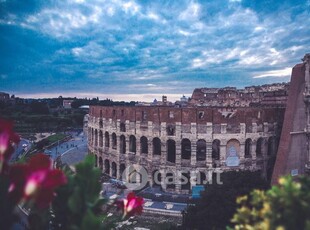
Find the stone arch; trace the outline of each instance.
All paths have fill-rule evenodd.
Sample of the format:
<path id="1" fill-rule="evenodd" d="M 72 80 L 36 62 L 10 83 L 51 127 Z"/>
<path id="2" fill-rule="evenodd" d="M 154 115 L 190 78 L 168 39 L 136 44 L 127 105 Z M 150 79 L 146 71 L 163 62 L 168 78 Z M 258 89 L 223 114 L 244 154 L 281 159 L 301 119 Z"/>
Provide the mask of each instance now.
<path id="1" fill-rule="evenodd" d="M 120 131 L 122 132 L 126 132 L 126 126 L 124 122 L 121 122 L 120 125 Z"/>
<path id="2" fill-rule="evenodd" d="M 124 163 L 121 163 L 120 166 L 119 175 L 119 177 L 122 181 L 123 172 L 125 171 L 126 167 Z"/>
<path id="3" fill-rule="evenodd" d="M 186 139 L 182 139 L 181 146 L 181 158 L 184 159 L 190 159 L 191 157 L 191 143 L 189 139 L 185 138 Z"/>
<path id="4" fill-rule="evenodd" d="M 98 131 L 96 128 L 95 133 L 95 146 L 98 146 Z"/>
<path id="5" fill-rule="evenodd" d="M 261 136 L 257 141 L 256 146 L 256 157 L 263 157 L 264 144 L 264 140 Z"/>
<path id="6" fill-rule="evenodd" d="M 112 177 L 117 178 L 117 166 L 115 162 L 112 162 Z"/>
<path id="7" fill-rule="evenodd" d="M 175 125 L 171 124 L 170 124 L 168 125 L 167 125 L 166 129 L 168 137 L 169 136 L 174 136 L 175 134 L 175 128 L 176 130 Z"/>
<path id="8" fill-rule="evenodd" d="M 197 141 L 196 158 L 197 161 L 205 161 L 206 159 L 206 141 L 202 139 L 201 139 Z"/>
<path id="9" fill-rule="evenodd" d="M 174 140 L 169 139 L 167 142 L 167 161 L 173 163 L 175 163 L 176 159 L 176 144 Z"/>
<path id="10" fill-rule="evenodd" d="M 148 139 L 144 136 L 143 135 L 140 139 L 140 146 L 141 154 L 148 154 Z"/>
<path id="11" fill-rule="evenodd" d="M 235 147 L 237 152 L 237 155 L 240 155 L 240 141 L 236 139 L 231 139 L 227 142 L 226 146 L 227 150 L 229 147 Z M 228 153 L 227 151 L 226 153 Z"/>
<path id="12" fill-rule="evenodd" d="M 103 133 L 101 129 L 99 132 L 99 147 L 103 147 Z"/>
<path id="13" fill-rule="evenodd" d="M 125 154 L 126 152 L 126 140 L 124 135 L 121 135 L 120 138 L 120 152 L 121 154 Z"/>
<path id="14" fill-rule="evenodd" d="M 116 149 L 117 147 L 117 137 L 115 133 L 112 133 L 112 149 Z"/>
<path id="15" fill-rule="evenodd" d="M 197 174 L 197 185 L 204 185 L 207 178 L 206 177 L 206 173 L 202 171 L 199 171 Z"/>
<path id="16" fill-rule="evenodd" d="M 187 172 L 183 172 L 181 173 L 182 177 L 181 178 L 181 182 L 185 182 L 183 183 L 181 183 L 181 189 L 184 190 L 190 190 L 191 188 L 190 173 L 189 171 Z M 187 181 L 182 181 L 185 180 Z"/>
<path id="17" fill-rule="evenodd" d="M 134 135 L 130 135 L 129 142 L 129 152 L 137 153 L 136 152 L 136 137 Z"/>
<path id="18" fill-rule="evenodd" d="M 175 189 L 176 178 L 174 173 L 172 172 L 167 172 L 165 176 L 165 182 L 167 189 Z"/>
<path id="19" fill-rule="evenodd" d="M 106 130 L 105 135 L 105 147 L 110 147 L 110 141 L 109 134 Z"/>
<path id="20" fill-rule="evenodd" d="M 252 156 L 251 152 L 252 146 L 252 141 L 249 137 L 247 140 L 246 138 L 245 145 L 245 150 L 244 157 L 247 158 L 251 158 Z"/>
<path id="21" fill-rule="evenodd" d="M 99 167 L 102 172 L 103 169 L 103 161 L 102 157 L 99 157 Z M 96 155 L 96 157 L 97 157 L 97 156 Z"/>
<path id="22" fill-rule="evenodd" d="M 162 176 L 159 170 L 157 169 L 153 171 L 152 176 L 153 182 L 153 186 L 161 186 Z"/>
<path id="23" fill-rule="evenodd" d="M 232 167 L 239 166 L 240 162 L 240 142 L 236 139 L 231 139 L 227 142 L 226 147 L 226 165 Z"/>
<path id="24" fill-rule="evenodd" d="M 104 162 L 104 172 L 109 175 L 110 173 L 110 163 L 108 159 L 107 158 Z"/>
<path id="25" fill-rule="evenodd" d="M 161 141 L 158 137 L 154 137 L 156 138 L 153 138 L 153 155 L 161 155 Z"/>

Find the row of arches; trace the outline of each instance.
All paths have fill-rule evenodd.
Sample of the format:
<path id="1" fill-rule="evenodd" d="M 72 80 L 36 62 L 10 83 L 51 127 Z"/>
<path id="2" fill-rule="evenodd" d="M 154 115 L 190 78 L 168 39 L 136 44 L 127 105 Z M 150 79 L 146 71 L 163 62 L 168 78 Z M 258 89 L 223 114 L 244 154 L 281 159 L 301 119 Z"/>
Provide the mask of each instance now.
<path id="1" fill-rule="evenodd" d="M 248 138 L 245 142 L 244 147 L 244 153 L 242 153 L 240 149 L 240 142 L 233 139 L 227 142 L 227 146 L 230 141 L 234 140 L 235 143 L 233 147 L 237 153 L 238 157 L 239 155 L 244 154 L 244 158 L 252 158 L 254 153 L 252 150 L 253 145 L 255 144 L 255 153 L 256 157 L 270 156 L 275 154 L 277 150 L 276 149 L 277 146 L 275 137 L 271 137 L 267 140 L 261 137 L 254 143 L 252 139 Z M 105 132 L 103 137 L 103 132 L 99 130 L 99 147 L 103 147 L 103 145 L 108 148 L 117 149 L 117 145 L 119 144 L 119 153 L 124 154 L 128 151 L 132 153 L 137 153 L 137 138 L 133 135 L 129 135 L 129 145 L 127 151 L 126 144 L 126 139 L 125 135 L 122 135 L 117 138 L 116 134 L 112 132 L 111 139 L 111 147 L 110 144 L 110 136 L 109 132 Z M 204 139 L 199 139 L 196 143 L 196 161 L 205 161 L 207 157 L 207 143 Z M 192 144 L 190 140 L 186 138 L 181 140 L 181 159 L 186 160 L 190 160 L 192 155 Z M 166 141 L 167 161 L 175 164 L 176 160 L 176 144 L 175 140 L 170 139 Z M 221 141 L 217 139 L 212 142 L 212 146 L 210 148 L 212 160 L 216 161 L 220 159 L 221 154 L 220 151 Z M 152 155 L 161 155 L 162 151 L 162 141 L 157 137 L 152 138 Z M 140 145 L 140 154 L 150 154 L 148 137 L 142 136 L 139 143 Z M 91 137 L 93 143 L 98 147 L 98 132 L 96 129 L 94 132 L 94 136 Z"/>
<path id="2" fill-rule="evenodd" d="M 201 171 L 196 172 L 196 175 L 191 175 L 196 178 L 192 179 L 189 171 L 185 171 L 181 173 L 181 177 L 177 178 L 176 172 L 168 171 L 163 174 L 160 170 L 156 169 L 151 172 L 151 181 L 149 181 L 153 187 L 164 185 L 166 189 L 171 190 L 176 189 L 176 184 L 181 181 L 186 183 L 181 183 L 180 188 L 182 190 L 190 190 L 192 185 L 192 181 L 194 180 L 196 185 L 202 185 L 206 183 L 210 178 L 209 172 L 205 172 Z M 118 168 L 116 162 L 107 159 L 103 160 L 103 158 L 95 155 L 96 161 L 96 167 L 100 168 L 102 172 L 109 175 L 114 178 L 122 179 L 123 172 L 124 172 L 127 166 L 123 163 L 119 164 Z"/>
<path id="3" fill-rule="evenodd" d="M 103 161 L 103 158 L 100 156 L 99 158 L 96 154 L 95 157 L 95 166 L 100 168 L 103 173 L 110 175 L 115 178 L 119 178 L 122 179 L 122 175 L 126 167 L 124 163 L 123 163 L 119 165 L 119 169 L 117 169 L 117 163 L 113 161 L 110 165 L 110 161 L 107 159 Z"/>

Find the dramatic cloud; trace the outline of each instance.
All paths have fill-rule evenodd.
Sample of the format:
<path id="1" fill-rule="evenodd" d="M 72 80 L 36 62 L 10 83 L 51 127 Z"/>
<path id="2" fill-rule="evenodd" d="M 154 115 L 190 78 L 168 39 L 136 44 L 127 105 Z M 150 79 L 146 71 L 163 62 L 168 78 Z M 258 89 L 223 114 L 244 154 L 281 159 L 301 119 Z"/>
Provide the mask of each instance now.
<path id="1" fill-rule="evenodd" d="M 257 78 L 274 77 L 286 77 L 290 76 L 291 72 L 292 72 L 291 68 L 286 68 L 281 70 L 267 71 L 266 73 L 259 75 L 258 75 L 253 78 Z"/>
<path id="2" fill-rule="evenodd" d="M 310 46 L 309 13 L 310 4 L 300 0 L 283 1 L 269 0 L 256 1 L 248 0 L 228 0 L 198 1 L 191 0 L 165 1 L 92 0 L 69 0 L 25 1 L 7 0 L 0 2 L 0 87 L 0 91 L 23 95 L 65 94 L 102 95 L 153 95 L 168 94 L 175 95 L 190 94 L 195 87 L 223 87 L 228 85 L 242 87 L 249 85 L 288 81 L 291 69 L 307 53 Z"/>

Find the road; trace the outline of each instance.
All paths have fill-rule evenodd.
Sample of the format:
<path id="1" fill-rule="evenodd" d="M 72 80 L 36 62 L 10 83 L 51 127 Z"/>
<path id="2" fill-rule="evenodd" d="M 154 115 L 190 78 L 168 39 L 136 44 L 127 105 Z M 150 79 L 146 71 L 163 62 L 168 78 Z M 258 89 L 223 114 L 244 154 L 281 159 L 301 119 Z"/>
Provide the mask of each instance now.
<path id="1" fill-rule="evenodd" d="M 88 151 L 87 146 L 87 139 L 84 135 L 82 131 L 82 133 L 75 132 L 71 132 L 72 138 L 68 141 L 67 141 L 49 149 L 45 150 L 44 153 L 48 155 L 54 160 L 59 156 L 61 156 L 63 161 L 64 162 L 70 165 L 77 163 L 83 160 L 86 155 Z M 11 158 L 11 162 L 17 161 L 24 152 L 28 150 L 32 147 L 32 144 L 30 140 L 22 139 L 21 139 L 19 143 L 15 148 L 15 150 Z"/>
<path id="2" fill-rule="evenodd" d="M 15 148 L 15 150 L 13 154 L 12 155 L 11 160 L 12 162 L 18 160 L 21 155 L 26 151 L 31 148 L 32 144 L 29 140 L 23 139 L 21 139 L 19 143 Z"/>
<path id="3" fill-rule="evenodd" d="M 87 145 L 87 139 L 83 132 L 81 133 L 71 132 L 72 138 L 68 141 L 67 141 L 49 149 L 48 149 L 43 152 L 49 155 L 54 161 L 59 156 L 61 156 L 61 159 L 63 163 L 68 163 L 66 164 L 71 165 L 79 162 L 82 161 L 87 154 L 88 150 Z"/>

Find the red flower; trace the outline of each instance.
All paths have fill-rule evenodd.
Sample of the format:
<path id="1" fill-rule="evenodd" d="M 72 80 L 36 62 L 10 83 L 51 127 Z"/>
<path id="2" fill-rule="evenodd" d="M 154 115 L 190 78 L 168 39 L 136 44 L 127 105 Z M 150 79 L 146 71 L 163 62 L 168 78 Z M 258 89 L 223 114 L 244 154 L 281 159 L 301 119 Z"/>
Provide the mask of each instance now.
<path id="1" fill-rule="evenodd" d="M 13 124 L 12 122 L 1 119 L 0 120 L 0 172 L 2 172 L 3 165 L 7 164 L 8 160 L 9 160 L 11 155 L 14 151 L 13 144 L 17 144 L 20 140 L 20 138 L 13 130 Z"/>
<path id="2" fill-rule="evenodd" d="M 10 188 L 10 195 L 13 202 L 17 203 L 22 200 L 25 201 L 34 200 L 35 204 L 40 208 L 44 208 L 48 206 L 52 200 L 54 196 L 54 190 L 59 186 L 65 184 L 67 180 L 64 174 L 61 170 L 51 168 L 51 162 L 48 156 L 41 154 L 37 154 L 31 158 L 28 164 L 20 165 L 14 165 L 11 167 L 10 174 L 11 183 Z"/>
<path id="3" fill-rule="evenodd" d="M 136 214 L 141 214 L 143 209 L 143 205 L 144 201 L 142 197 L 138 197 L 132 192 L 127 195 L 127 199 L 124 199 L 120 201 L 117 201 L 117 206 L 121 209 L 123 210 L 123 218 L 124 218 L 135 215 Z"/>

